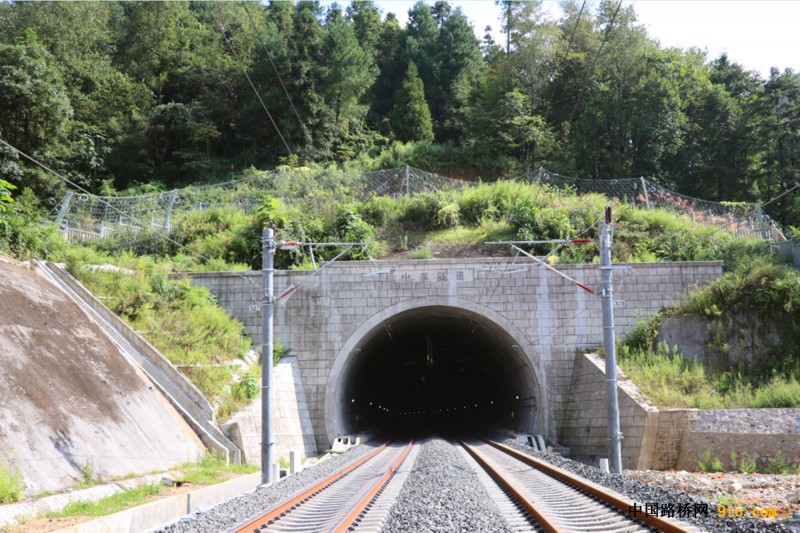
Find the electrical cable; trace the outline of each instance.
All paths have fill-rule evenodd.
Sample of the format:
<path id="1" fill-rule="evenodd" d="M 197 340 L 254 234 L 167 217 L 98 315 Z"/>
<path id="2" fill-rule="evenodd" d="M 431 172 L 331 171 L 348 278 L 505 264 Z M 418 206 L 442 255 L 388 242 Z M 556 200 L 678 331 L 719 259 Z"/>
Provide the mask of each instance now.
<path id="1" fill-rule="evenodd" d="M 247 6 L 247 0 L 242 0 L 242 4 L 246 12 L 254 31 L 258 37 L 261 44 L 264 49 L 283 90 L 292 108 L 305 137 L 308 139 L 309 137 L 307 129 L 302 121 L 290 95 L 275 64 L 271 54 L 266 44 L 257 28 L 250 12 Z"/>
<path id="2" fill-rule="evenodd" d="M 251 286 L 255 285 L 249 278 L 243 275 L 238 271 L 231 270 L 224 265 L 218 263 L 209 257 L 199 253 L 184 245 L 172 239 L 167 235 L 159 233 L 160 237 L 212 265 L 225 272 L 231 273 L 247 281 Z M 38 166 L 49 172 L 74 188 L 86 194 L 92 194 L 84 188 L 40 162 L 31 156 L 8 143 L 4 139 L 0 138 L 0 143 L 15 151 Z M 129 215 L 125 213 L 101 197 L 96 197 L 98 201 L 117 213 L 123 218 L 127 220 L 135 220 Z M 251 292 L 251 299 L 257 303 L 261 301 L 261 298 L 255 298 Z"/>
<path id="3" fill-rule="evenodd" d="M 219 30 L 224 40 L 231 52 L 234 58 L 239 65 L 248 82 L 275 129 L 289 154 L 293 155 L 293 152 L 289 146 L 276 122 L 273 118 L 262 98 L 259 92 L 256 88 L 237 52 L 228 38 L 225 34 L 223 25 L 219 23 L 211 8 L 208 7 L 207 2 L 202 2 L 211 16 Z"/>
<path id="4" fill-rule="evenodd" d="M 589 71 L 591 73 L 593 72 L 601 54 L 620 9 L 623 0 L 619 0 L 617 7 L 611 20 L 606 28 L 603 39 L 597 53 L 596 53 Z M 582 85 L 568 122 L 572 123 L 576 112 L 581 102 L 584 91 L 584 85 Z"/>
<path id="5" fill-rule="evenodd" d="M 789 189 L 785 191 L 779 195 L 771 199 L 765 203 L 761 205 L 762 209 L 771 203 L 800 187 L 800 182 Z"/>

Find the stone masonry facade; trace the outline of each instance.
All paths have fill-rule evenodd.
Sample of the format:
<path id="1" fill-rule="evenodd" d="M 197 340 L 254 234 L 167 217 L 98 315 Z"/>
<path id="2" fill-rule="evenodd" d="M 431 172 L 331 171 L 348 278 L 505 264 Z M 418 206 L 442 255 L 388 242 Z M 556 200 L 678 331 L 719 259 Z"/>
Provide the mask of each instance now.
<path id="1" fill-rule="evenodd" d="M 533 261 L 486 258 L 415 261 L 368 261 L 335 263 L 312 276 L 308 271 L 275 271 L 275 295 L 292 285 L 300 287 L 291 298 L 275 305 L 274 335 L 297 357 L 318 449 L 326 449 L 336 432 L 336 387 L 351 351 L 366 333 L 390 320 L 396 313 L 433 306 L 465 310 L 506 332 L 523 353 L 538 382 L 538 427 L 532 429 L 554 442 L 564 437 L 561 426 L 566 414 L 576 352 L 602 345 L 602 306 L 600 294 L 600 273 L 597 265 L 556 265 L 561 272 L 596 290 L 592 295 Z M 707 284 L 722 275 L 722 262 L 636 263 L 614 271 L 615 324 L 618 336 L 624 336 L 637 321 L 669 305 L 680 302 L 691 289 Z M 261 272 L 236 273 L 200 273 L 191 275 L 193 283 L 207 286 L 231 315 L 241 321 L 257 347 L 261 344 L 261 305 L 265 299 Z"/>
<path id="2" fill-rule="evenodd" d="M 672 469 L 676 465 L 684 432 L 689 431 L 696 425 L 700 410 L 695 409 L 666 409 L 659 412 L 658 434 L 653 459 L 652 468 L 657 470 Z"/>

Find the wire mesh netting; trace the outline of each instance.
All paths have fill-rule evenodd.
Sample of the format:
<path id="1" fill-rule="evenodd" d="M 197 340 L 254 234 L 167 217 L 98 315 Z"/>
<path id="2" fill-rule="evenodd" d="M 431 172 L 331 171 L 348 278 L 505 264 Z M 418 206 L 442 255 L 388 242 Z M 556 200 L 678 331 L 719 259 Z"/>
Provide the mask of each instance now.
<path id="1" fill-rule="evenodd" d="M 579 194 L 597 193 L 647 209 L 661 209 L 689 216 L 697 222 L 722 228 L 741 236 L 760 238 L 769 238 L 773 224 L 769 218 L 761 212 L 758 204 L 739 202 L 716 202 L 694 198 L 672 191 L 644 178 L 634 178 L 603 180 L 582 179 L 562 176 L 541 169 L 533 176 L 532 181 L 550 185 L 559 189 L 570 188 Z"/>
<path id="2" fill-rule="evenodd" d="M 101 239 L 116 233 L 124 232 L 134 236 L 144 229 L 169 232 L 175 216 L 189 212 L 225 206 L 235 207 L 249 213 L 261 205 L 266 194 L 278 198 L 290 205 L 301 205 L 323 209 L 331 198 L 352 198 L 363 200 L 372 195 L 383 196 L 413 195 L 474 186 L 474 182 L 455 180 L 406 165 L 400 168 L 366 172 L 314 171 L 299 169 L 267 171 L 252 171 L 242 179 L 213 185 L 195 186 L 159 193 L 136 196 L 103 197 L 69 192 L 53 209 L 55 221 L 68 239 Z M 769 238 L 771 221 L 761 214 L 758 204 L 714 202 L 688 197 L 664 188 L 644 178 L 597 180 L 566 177 L 540 169 L 535 173 L 520 180 L 574 191 L 579 194 L 597 193 L 647 209 L 660 208 L 690 216 L 698 222 L 717 226 L 744 236 Z"/>

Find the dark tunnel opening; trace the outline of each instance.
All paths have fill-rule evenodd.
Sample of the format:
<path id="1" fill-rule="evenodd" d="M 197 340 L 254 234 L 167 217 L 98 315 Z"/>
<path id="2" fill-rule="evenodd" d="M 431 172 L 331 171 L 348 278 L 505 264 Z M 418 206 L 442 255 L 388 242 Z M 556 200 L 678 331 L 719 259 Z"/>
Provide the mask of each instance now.
<path id="1" fill-rule="evenodd" d="M 370 331 L 351 353 L 350 362 L 340 384 L 339 421 L 345 433 L 379 432 L 397 434 L 470 432 L 497 429 L 536 433 L 538 419 L 536 377 L 523 351 L 509 334 L 484 317 L 459 308 L 435 306 L 418 308 L 393 316 Z"/>

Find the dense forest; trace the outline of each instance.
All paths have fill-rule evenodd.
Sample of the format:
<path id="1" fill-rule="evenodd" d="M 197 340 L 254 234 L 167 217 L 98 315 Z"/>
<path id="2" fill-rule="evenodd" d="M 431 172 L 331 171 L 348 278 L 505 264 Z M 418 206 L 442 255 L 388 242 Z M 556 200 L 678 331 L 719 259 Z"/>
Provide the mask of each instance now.
<path id="1" fill-rule="evenodd" d="M 562 18 L 552 20 L 537 1 L 502 1 L 504 41 L 479 40 L 465 15 L 444 1 L 414 4 L 405 27 L 369 0 L 357 0 L 345 6 L 321 7 L 318 2 L 0 2 L 0 138 L 92 192 L 107 194 L 132 187 L 141 191 L 225 179 L 249 167 L 315 164 L 369 170 L 385 164 L 412 164 L 445 174 L 489 178 L 523 173 L 539 166 L 567 175 L 603 179 L 644 176 L 685 194 L 710 200 L 767 202 L 796 185 L 800 163 L 800 75 L 774 68 L 766 80 L 724 56 L 709 59 L 699 50 L 663 49 L 637 22 L 634 9 L 606 0 L 592 8 L 572 0 L 564 0 Z M 63 183 L 7 146 L 0 143 L 0 178 L 43 199 L 63 193 Z M 800 226 L 800 201 L 795 191 L 769 204 L 767 212 L 784 225 Z"/>

